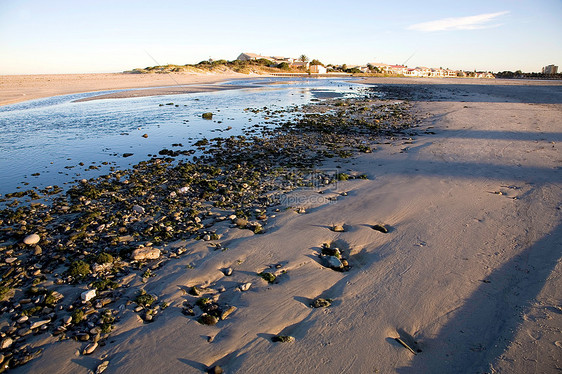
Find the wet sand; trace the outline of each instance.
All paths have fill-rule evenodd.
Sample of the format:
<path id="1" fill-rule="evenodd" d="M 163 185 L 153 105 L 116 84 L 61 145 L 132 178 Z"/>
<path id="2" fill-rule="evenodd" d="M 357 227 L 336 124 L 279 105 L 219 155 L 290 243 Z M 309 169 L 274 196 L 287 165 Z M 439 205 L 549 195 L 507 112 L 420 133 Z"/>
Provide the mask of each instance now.
<path id="1" fill-rule="evenodd" d="M 176 73 L 162 74 L 137 74 L 110 73 L 106 74 L 65 74 L 43 75 L 6 75 L 0 76 L 0 105 L 6 105 L 29 100 L 54 96 L 79 93 L 123 89 L 172 86 L 170 93 L 179 90 L 173 86 L 210 84 L 235 79 L 248 78 L 248 75 L 235 73 L 199 74 Z M 181 92 L 190 92 L 184 87 Z M 193 92 L 202 92 L 200 87 Z"/>

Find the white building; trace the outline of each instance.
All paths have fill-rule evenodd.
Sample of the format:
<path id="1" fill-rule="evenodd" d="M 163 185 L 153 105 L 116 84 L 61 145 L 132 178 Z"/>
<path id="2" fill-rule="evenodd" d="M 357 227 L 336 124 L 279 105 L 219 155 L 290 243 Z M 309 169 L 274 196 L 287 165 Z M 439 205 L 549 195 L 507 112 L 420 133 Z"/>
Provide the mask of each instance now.
<path id="1" fill-rule="evenodd" d="M 325 74 L 327 73 L 327 69 L 324 66 L 320 65 L 310 65 L 309 70 L 311 74 Z"/>

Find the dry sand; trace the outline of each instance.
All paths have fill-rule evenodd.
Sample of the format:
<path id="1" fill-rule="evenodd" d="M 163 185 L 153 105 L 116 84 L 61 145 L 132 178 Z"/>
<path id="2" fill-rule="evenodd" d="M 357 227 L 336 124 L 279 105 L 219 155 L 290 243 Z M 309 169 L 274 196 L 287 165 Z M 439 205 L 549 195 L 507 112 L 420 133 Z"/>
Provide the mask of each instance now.
<path id="1" fill-rule="evenodd" d="M 188 245 L 189 255 L 168 263 L 144 287 L 172 305 L 150 325 L 141 323 L 128 305 L 106 346 L 98 348 L 91 356 L 74 355 L 85 345 L 71 340 L 45 346 L 43 355 L 13 372 L 42 373 L 84 373 L 106 359 L 111 361 L 106 373 L 200 373 L 216 363 L 228 373 L 551 373 L 562 371 L 561 211 L 562 205 L 561 143 L 562 139 L 562 86 L 545 82 L 534 86 L 492 83 L 452 85 L 442 80 L 438 86 L 422 86 L 413 109 L 425 118 L 413 140 L 399 139 L 379 146 L 376 152 L 325 164 L 328 169 L 340 165 L 346 173 L 367 173 L 369 180 L 339 182 L 337 189 L 320 196 L 304 215 L 282 210 L 267 226 L 267 234 L 257 235 L 223 225 L 221 242 L 227 251 L 214 251 L 206 241 Z M 203 326 L 181 314 L 185 286 L 226 287 L 222 300 L 238 307 L 238 311 L 214 326 Z M 322 243 L 333 241 L 350 254 L 351 271 L 338 273 L 320 265 L 316 255 Z M 255 274 L 278 262 L 288 271 L 279 277 L 279 283 L 269 285 Z M 311 309 L 309 301 L 319 296 L 335 299 L 330 308 Z M 396 342 L 397 337 L 418 342 L 416 356 Z M 271 343 L 273 334 L 292 335 L 296 340 L 291 343 Z M 370 228 L 375 223 L 385 223 L 392 229 L 386 235 Z M 330 203 L 322 198 L 347 190 L 348 195 Z M 333 224 L 345 224 L 346 231 L 339 234 L 328 229 Z M 239 292 L 234 289 L 243 282 L 253 283 L 249 291 Z M 230 266 L 235 270 L 228 278 L 219 269 Z"/>
<path id="2" fill-rule="evenodd" d="M 233 73 L 201 74 L 191 73 L 149 74 L 137 74 L 109 73 L 107 74 L 68 74 L 46 75 L 6 75 L 0 76 L 0 105 L 6 105 L 29 100 L 60 95 L 88 92 L 123 89 L 156 87 L 186 85 L 191 84 L 209 84 L 232 79 L 247 78 L 249 75 Z M 184 89 L 184 93 L 189 92 Z"/>

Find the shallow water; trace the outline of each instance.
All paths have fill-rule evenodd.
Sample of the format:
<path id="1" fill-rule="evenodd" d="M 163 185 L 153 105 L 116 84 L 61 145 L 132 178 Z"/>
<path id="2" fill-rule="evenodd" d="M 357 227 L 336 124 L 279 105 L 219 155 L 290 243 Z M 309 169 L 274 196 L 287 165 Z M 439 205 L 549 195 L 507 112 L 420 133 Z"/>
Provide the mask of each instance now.
<path id="1" fill-rule="evenodd" d="M 120 99 L 110 99 L 74 102 L 78 99 L 116 91 L 98 92 L 59 96 L 0 107 L 0 194 L 50 185 L 63 185 L 79 179 L 90 178 L 109 173 L 111 167 L 119 169 L 127 168 L 158 153 L 161 149 L 182 150 L 190 149 L 197 140 L 204 138 L 226 137 L 242 134 L 254 125 L 267 125 L 263 114 L 243 110 L 249 108 L 279 110 L 333 97 L 349 97 L 358 95 L 365 89 L 363 85 L 343 79 L 314 79 L 294 78 L 272 78 L 232 81 L 225 84 L 238 85 L 256 85 L 251 88 L 212 92 Z M 205 111 L 214 113 L 212 120 L 204 120 L 201 116 Z M 128 153 L 133 153 L 128 157 L 122 157 Z"/>

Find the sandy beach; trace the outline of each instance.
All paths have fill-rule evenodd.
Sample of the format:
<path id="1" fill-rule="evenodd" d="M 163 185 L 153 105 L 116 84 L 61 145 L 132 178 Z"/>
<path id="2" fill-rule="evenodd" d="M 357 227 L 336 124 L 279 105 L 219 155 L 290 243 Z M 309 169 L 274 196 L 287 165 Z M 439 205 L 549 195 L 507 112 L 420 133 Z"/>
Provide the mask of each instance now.
<path id="1" fill-rule="evenodd" d="M 235 73 L 205 74 L 174 73 L 164 74 L 140 74 L 109 73 L 105 74 L 62 74 L 40 75 L 0 75 L 0 105 L 6 105 L 29 100 L 54 96 L 79 93 L 123 89 L 161 87 L 210 84 L 232 79 L 248 78 L 248 75 Z M 190 91 L 184 87 L 181 92 L 186 93 Z M 177 87 L 172 87 L 175 93 L 180 89 Z M 200 88 L 192 92 L 202 92 Z M 150 94 L 156 94 L 153 90 Z"/>
<path id="2" fill-rule="evenodd" d="M 380 139 L 372 153 L 358 153 L 349 158 L 330 158 L 319 168 L 352 176 L 365 175 L 367 179 L 352 178 L 301 193 L 290 192 L 287 205 L 268 217 L 263 235 L 237 228 L 229 219 L 217 224 L 218 239 L 165 244 L 163 252 L 185 247 L 186 253 L 164 262 L 149 261 L 142 270 L 153 268 L 153 276 L 141 277 L 141 271 L 129 273 L 119 306 L 119 322 L 104 343 L 90 355 L 81 355 L 87 343 L 71 339 L 58 342 L 56 337 L 36 341 L 43 354 L 10 372 L 17 373 L 84 373 L 109 360 L 105 373 L 171 372 L 202 373 L 218 365 L 227 373 L 554 373 L 562 370 L 562 231 L 560 227 L 562 219 L 562 83 L 545 81 L 526 81 L 368 78 L 362 82 L 380 86 L 391 100 L 408 100 L 413 117 L 412 128 Z M 101 79 L 83 75 L 70 88 L 64 78 L 52 82 L 44 76 L 2 79 L 0 105 L 27 99 L 74 92 L 164 85 L 169 77 L 154 75 L 147 77 L 120 74 Z M 203 297 L 235 307 L 225 319 L 208 326 L 185 314 L 185 301 L 195 302 L 194 285 Z M 139 287 L 168 305 L 149 324 L 139 317 L 132 302 Z M 320 260 L 323 243 L 339 248 L 350 265 L 348 271 L 335 271 Z M 187 77 L 179 83 L 207 84 L 232 77 Z M 331 301 L 329 307 L 310 307 L 319 298 Z M 278 277 L 271 284 L 258 273 L 272 272 Z M 288 337 L 289 342 L 273 342 L 275 338 Z M 84 285 L 74 292 L 76 297 L 88 287 Z M 387 233 L 373 228 L 376 224 L 386 228 Z"/>

